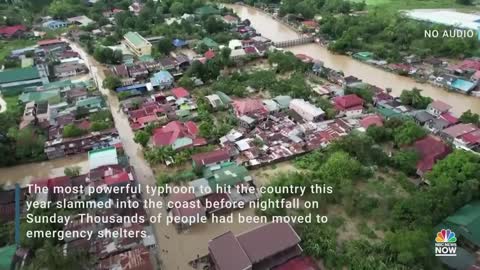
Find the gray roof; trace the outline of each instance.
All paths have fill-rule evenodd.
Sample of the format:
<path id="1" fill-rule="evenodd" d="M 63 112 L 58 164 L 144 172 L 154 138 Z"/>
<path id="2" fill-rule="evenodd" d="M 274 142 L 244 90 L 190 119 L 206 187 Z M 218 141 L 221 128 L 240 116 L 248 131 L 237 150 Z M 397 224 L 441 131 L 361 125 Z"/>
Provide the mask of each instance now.
<path id="1" fill-rule="evenodd" d="M 437 130 L 442 130 L 449 126 L 449 122 L 445 121 L 447 120 L 439 119 L 434 119 L 430 125 L 433 128 Z"/>
<path id="2" fill-rule="evenodd" d="M 416 120 L 417 120 L 422 123 L 425 123 L 434 119 L 434 116 L 429 113 L 425 111 L 417 111 L 414 116 Z"/>

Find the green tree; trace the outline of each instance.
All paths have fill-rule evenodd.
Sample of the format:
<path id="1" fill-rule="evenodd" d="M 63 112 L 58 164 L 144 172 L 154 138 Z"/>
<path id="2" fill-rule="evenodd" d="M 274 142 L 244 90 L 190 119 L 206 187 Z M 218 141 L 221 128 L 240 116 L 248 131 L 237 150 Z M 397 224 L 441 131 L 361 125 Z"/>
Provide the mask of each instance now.
<path id="1" fill-rule="evenodd" d="M 142 130 L 135 133 L 134 141 L 137 143 L 138 143 L 144 147 L 146 147 L 150 139 L 150 134 L 145 131 Z"/>
<path id="2" fill-rule="evenodd" d="M 396 168 L 408 175 L 414 175 L 416 171 L 416 165 L 419 159 L 419 157 L 418 153 L 414 150 L 403 150 L 396 152 L 394 156 L 393 157 L 393 163 Z"/>
<path id="3" fill-rule="evenodd" d="M 398 128 L 394 130 L 394 141 L 397 146 L 403 146 L 408 145 L 414 142 L 419 139 L 423 138 L 427 133 L 422 127 L 418 126 L 415 122 L 411 121 L 406 121 L 403 125 Z"/>
<path id="4" fill-rule="evenodd" d="M 409 230 L 404 229 L 394 232 L 387 233 L 385 241 L 389 248 L 393 250 L 397 255 L 397 260 L 404 265 L 408 265 L 412 267 L 418 265 L 419 262 L 424 260 L 430 257 L 431 251 L 431 247 L 429 238 L 432 234 L 427 231 L 418 229 L 414 230 Z"/>
<path id="5" fill-rule="evenodd" d="M 372 125 L 368 127 L 366 132 L 368 136 L 370 136 L 374 141 L 378 143 L 382 143 L 387 142 L 393 139 L 392 132 L 391 128 L 381 127 L 376 125 Z"/>
<path id="6" fill-rule="evenodd" d="M 103 87 L 113 91 L 117 88 L 123 85 L 122 84 L 121 79 L 116 76 L 108 75 L 104 80 L 102 84 Z"/>
<path id="7" fill-rule="evenodd" d="M 175 48 L 170 38 L 165 37 L 158 42 L 157 47 L 158 51 L 163 54 L 166 55 L 167 55 L 172 51 L 175 49 Z"/>
<path id="8" fill-rule="evenodd" d="M 479 114 L 474 113 L 469 109 L 462 114 L 460 118 L 459 117 L 460 122 L 465 123 L 472 123 L 478 125 L 480 124 L 480 118 Z"/>
<path id="9" fill-rule="evenodd" d="M 178 1 L 175 2 L 174 1 L 170 7 L 170 11 L 173 15 L 177 16 L 180 16 L 187 12 L 187 11 L 183 3 Z"/>
<path id="10" fill-rule="evenodd" d="M 63 135 L 65 138 L 76 137 L 80 136 L 86 133 L 86 131 L 79 128 L 76 125 L 72 124 L 67 124 L 63 129 Z"/>
<path id="11" fill-rule="evenodd" d="M 195 85 L 192 79 L 186 75 L 185 75 L 181 77 L 178 82 L 178 85 L 187 89 L 192 89 L 196 86 Z"/>
<path id="12" fill-rule="evenodd" d="M 77 166 L 73 166 L 71 167 L 67 167 L 64 169 L 64 173 L 66 176 L 73 177 L 79 176 L 81 171 L 81 167 Z"/>

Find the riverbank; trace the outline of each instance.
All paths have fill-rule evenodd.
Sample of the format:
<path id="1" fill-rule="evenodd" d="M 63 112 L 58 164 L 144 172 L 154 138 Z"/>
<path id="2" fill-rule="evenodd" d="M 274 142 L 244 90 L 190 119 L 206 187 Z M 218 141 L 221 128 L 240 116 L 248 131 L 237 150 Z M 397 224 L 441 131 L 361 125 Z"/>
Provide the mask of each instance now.
<path id="1" fill-rule="evenodd" d="M 450 92 L 446 91 L 442 88 L 434 86 L 430 84 L 417 82 L 411 78 L 402 76 L 377 68 L 373 66 L 356 60 L 349 56 L 335 54 L 331 52 L 326 48 L 317 44 L 307 44 L 288 48 L 285 49 L 295 54 L 306 54 L 314 58 L 323 62 L 326 67 L 342 72 L 347 76 L 354 76 L 368 83 L 384 89 L 391 88 L 393 95 L 399 96 L 404 89 L 410 90 L 416 88 L 423 89 L 422 94 L 430 97 L 435 100 L 441 100 L 449 104 L 453 107 L 452 112 L 459 116 L 465 111 L 469 109 L 473 112 L 480 113 L 480 99 L 455 92 Z M 270 15 L 258 9 L 248 6 L 242 5 L 230 4 L 226 7 L 232 8 L 242 20 L 249 19 L 252 25 L 259 33 L 275 42 L 295 39 L 301 36 L 290 27 L 275 19 Z"/>

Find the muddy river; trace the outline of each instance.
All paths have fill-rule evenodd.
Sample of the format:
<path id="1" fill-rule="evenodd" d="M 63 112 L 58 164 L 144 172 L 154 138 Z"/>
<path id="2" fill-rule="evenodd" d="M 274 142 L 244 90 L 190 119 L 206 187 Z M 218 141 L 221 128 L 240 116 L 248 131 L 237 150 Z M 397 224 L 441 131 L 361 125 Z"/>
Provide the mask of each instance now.
<path id="1" fill-rule="evenodd" d="M 318 44 L 308 44 L 287 48 L 294 53 L 302 53 L 324 62 L 325 66 L 339 71 L 343 71 L 345 75 L 352 75 L 357 77 L 368 83 L 375 85 L 382 88 L 392 88 L 393 94 L 399 96 L 403 89 L 411 89 L 415 87 L 423 90 L 423 94 L 432 98 L 441 100 L 448 103 L 453 106 L 453 112 L 459 116 L 464 111 L 470 109 L 476 113 L 480 113 L 480 98 L 463 95 L 459 93 L 449 92 L 441 88 L 428 84 L 419 83 L 409 78 L 393 74 L 356 60 L 348 56 L 334 54 Z M 295 39 L 301 36 L 289 27 L 273 18 L 268 14 L 250 7 L 238 5 L 227 5 L 231 8 L 243 19 L 249 19 L 254 27 L 259 33 L 273 41 L 282 41 Z"/>

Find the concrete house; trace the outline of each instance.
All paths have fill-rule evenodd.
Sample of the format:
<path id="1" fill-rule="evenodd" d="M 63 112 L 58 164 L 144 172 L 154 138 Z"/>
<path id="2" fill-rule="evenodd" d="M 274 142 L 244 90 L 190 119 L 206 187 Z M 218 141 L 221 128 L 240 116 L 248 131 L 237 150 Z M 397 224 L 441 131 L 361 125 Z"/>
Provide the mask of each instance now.
<path id="1" fill-rule="evenodd" d="M 321 109 L 302 99 L 292 99 L 288 107 L 302 117 L 303 120 L 309 122 L 317 122 L 322 120 L 325 114 L 325 112 Z"/>
<path id="2" fill-rule="evenodd" d="M 136 56 L 151 55 L 152 48 L 152 44 L 136 32 L 129 32 L 124 35 L 124 43 L 130 51 L 132 51 Z"/>

